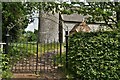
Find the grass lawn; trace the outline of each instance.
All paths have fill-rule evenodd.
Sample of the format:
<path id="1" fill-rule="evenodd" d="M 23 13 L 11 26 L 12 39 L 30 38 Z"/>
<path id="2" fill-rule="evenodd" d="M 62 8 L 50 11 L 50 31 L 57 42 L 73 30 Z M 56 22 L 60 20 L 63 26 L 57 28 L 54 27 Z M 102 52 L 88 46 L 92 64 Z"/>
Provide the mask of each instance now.
<path id="1" fill-rule="evenodd" d="M 29 43 L 13 43 L 9 44 L 13 47 L 11 48 L 14 48 L 21 50 L 19 51 L 23 50 L 29 53 L 36 54 L 37 50 L 37 43 L 31 43 L 33 42 Z M 38 46 L 38 53 L 41 54 L 48 52 L 50 52 L 56 50 L 60 48 L 59 43 L 39 43 Z"/>
<path id="2" fill-rule="evenodd" d="M 12 43 L 8 44 L 12 47 L 9 48 L 9 54 L 12 54 L 9 56 L 12 56 L 14 58 L 18 58 L 19 60 L 19 57 L 24 57 L 22 58 L 27 57 L 28 57 L 32 55 L 36 55 L 37 53 L 37 43 L 35 42 L 24 43 L 20 42 L 22 43 Z M 50 52 L 54 52 L 54 51 L 58 53 L 59 55 L 60 51 L 60 44 L 56 42 L 52 42 L 54 43 L 39 43 L 38 46 L 38 56 L 39 56 L 46 53 Z M 62 44 L 62 48 L 64 48 L 64 44 Z"/>

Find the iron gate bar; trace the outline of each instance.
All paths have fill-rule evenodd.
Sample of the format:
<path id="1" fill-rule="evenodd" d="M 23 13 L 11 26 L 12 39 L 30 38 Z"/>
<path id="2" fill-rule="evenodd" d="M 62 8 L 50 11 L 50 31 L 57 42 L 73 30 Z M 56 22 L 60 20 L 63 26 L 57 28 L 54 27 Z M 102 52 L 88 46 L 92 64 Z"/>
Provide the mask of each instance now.
<path id="1" fill-rule="evenodd" d="M 22 43 L 22 47 L 24 48 L 24 43 Z M 23 66 L 24 61 L 23 63 L 24 59 L 23 57 L 22 63 Z M 25 70 L 23 68 L 22 66 L 22 70 Z M 23 52 L 22 55 L 23 56 Z"/>
<path id="2" fill-rule="evenodd" d="M 29 70 L 28 68 L 29 71 L 27 72 L 31 71 L 30 67 L 31 67 L 30 63 L 31 57 L 30 55 L 28 58 Z M 30 42 L 28 42 L 28 48 L 29 52 L 31 52 L 31 48 L 30 50 L 31 46 Z"/>
<path id="3" fill-rule="evenodd" d="M 25 52 L 27 53 L 28 52 L 28 48 L 27 44 L 29 43 L 25 42 Z M 25 65 L 26 63 L 25 70 L 27 70 L 27 58 L 25 58 L 25 63 L 24 61 Z"/>
<path id="4" fill-rule="evenodd" d="M 57 56 L 56 64 L 58 67 L 58 42 L 56 42 L 56 46 L 57 50 L 56 53 L 57 51 L 56 58 Z"/>
<path id="5" fill-rule="evenodd" d="M 50 69 L 52 66 L 52 57 L 50 57 Z M 53 48 L 52 44 L 53 44 L 51 39 L 51 45 L 50 43 L 51 50 Z"/>
<path id="6" fill-rule="evenodd" d="M 44 62 L 43 61 L 44 64 L 44 73 L 45 71 L 45 57 L 43 57 L 44 59 L 43 58 Z M 46 46 L 45 45 L 45 40 L 44 42 L 44 51 L 43 55 L 45 52 L 46 47 L 45 49 Z"/>
<path id="7" fill-rule="evenodd" d="M 62 57 L 62 42 L 60 42 L 60 63 L 62 63 L 62 59 L 61 61 Z"/>
<path id="8" fill-rule="evenodd" d="M 35 72 L 37 75 L 37 71 L 38 69 L 37 70 L 38 66 L 38 52 L 39 42 L 39 38 L 37 41 L 37 45 L 36 56 L 36 72 Z"/>
<path id="9" fill-rule="evenodd" d="M 68 32 L 69 31 L 65 31 L 66 43 L 66 68 L 68 68 L 68 35 L 69 37 Z"/>
<path id="10" fill-rule="evenodd" d="M 41 50 L 40 51 L 40 73 L 42 69 L 41 68 L 42 67 L 41 60 L 42 55 L 43 51 L 42 48 L 43 44 L 41 42 L 40 45 L 41 49 L 40 47 Z"/>
<path id="11" fill-rule="evenodd" d="M 21 55 L 20 59 L 21 57 L 22 59 L 22 57 L 21 53 L 22 55 L 22 49 L 21 45 L 22 47 L 22 42 L 21 41 L 18 43 L 20 47 L 20 54 L 18 55 Z M 19 61 L 19 66 L 18 70 L 20 73 L 21 69 L 20 71 L 21 65 L 21 61 Z"/>
<path id="12" fill-rule="evenodd" d="M 16 65 L 18 64 L 15 64 L 15 70 L 17 73 Z M 15 46 L 17 47 L 18 46 L 17 42 Z M 15 54 L 15 51 L 14 52 Z"/>
<path id="13" fill-rule="evenodd" d="M 34 59 L 35 63 L 34 64 L 34 73 L 36 69 L 36 56 Z M 34 55 L 36 52 L 36 47 L 35 49 L 36 45 L 36 41 L 34 44 L 34 52 L 35 50 Z"/>
<path id="14" fill-rule="evenodd" d="M 46 65 L 47 63 L 47 65 L 46 69 L 47 67 L 46 72 L 48 72 L 48 55 L 44 58 L 47 58 L 46 62 L 47 61 Z M 48 46 L 46 46 L 47 48 L 47 55 L 49 51 L 48 52 L 49 46 L 49 42 L 47 38 L 47 42 Z"/>
<path id="15" fill-rule="evenodd" d="M 4 54 L 8 54 L 8 48 L 9 38 L 9 34 L 6 34 L 6 40 L 5 41 L 6 45 L 3 45 L 3 52 Z M 2 69 L 2 71 L 6 71 L 7 69 L 8 68 L 4 67 L 9 65 L 7 64 L 6 63 Z M 8 62 L 9 61 L 5 58 L 6 59 L 2 59 L 2 61 Z M 7 57 L 7 55 L 4 56 Z M 5 53 L 4 51 L 5 49 Z"/>
<path id="16" fill-rule="evenodd" d="M 45 43 L 39 43 L 41 44 L 37 43 L 29 42 L 30 43 L 26 42 L 25 43 L 23 42 L 18 42 L 20 43 L 17 42 L 13 43 L 13 46 L 17 48 L 22 52 L 20 52 L 21 58 L 21 59 L 16 62 L 18 63 L 14 64 L 16 65 L 12 67 L 15 68 L 11 70 L 13 70 L 13 73 L 31 73 L 35 72 L 35 74 L 43 73 L 47 74 L 45 73 L 50 73 L 50 72 L 54 74 L 51 76 L 55 76 L 55 75 L 58 71 L 57 72 L 58 64 L 58 60 L 60 63 L 60 59 L 62 58 L 62 54 L 61 53 L 61 58 L 60 57 L 60 49 L 59 51 L 60 47 L 59 48 L 60 44 L 61 43 L 56 42 L 55 38 L 54 40 L 48 40 L 43 42 Z M 27 58 L 25 55 L 28 55 L 28 52 L 32 53 L 31 54 L 35 52 L 36 54 L 36 56 L 32 57 L 34 56 L 29 56 L 31 57 L 27 56 Z M 13 50 L 15 54 L 16 51 Z M 39 50 L 40 52 L 40 57 L 39 54 Z M 38 45 L 38 46 L 35 45 L 39 44 Z M 24 53 L 25 51 L 25 54 Z"/>
<path id="17" fill-rule="evenodd" d="M 33 46 L 34 48 L 34 43 L 32 42 L 30 42 L 31 47 L 30 50 L 31 48 L 30 54 L 31 54 L 29 62 L 30 66 L 31 73 L 32 72 L 34 72 L 34 58 L 35 58 L 34 54 L 34 50 Z"/>
<path id="18" fill-rule="evenodd" d="M 28 42 L 27 41 L 25 47 L 26 45 L 26 54 L 28 50 L 28 45 L 27 47 Z M 25 62 L 26 64 L 27 65 L 27 59 L 26 57 Z M 27 66 L 26 67 L 25 65 L 25 69 L 27 70 Z"/>
<path id="19" fill-rule="evenodd" d="M 55 69 L 55 55 L 53 54 L 53 69 Z M 54 39 L 53 45 L 53 49 L 54 49 L 53 53 L 56 53 L 55 52 L 55 41 Z"/>
<path id="20" fill-rule="evenodd" d="M 6 40 L 5 41 L 6 45 L 4 45 L 5 47 L 5 54 L 8 54 L 8 51 L 9 47 L 8 49 L 9 39 L 10 35 L 8 34 L 6 34 Z"/>

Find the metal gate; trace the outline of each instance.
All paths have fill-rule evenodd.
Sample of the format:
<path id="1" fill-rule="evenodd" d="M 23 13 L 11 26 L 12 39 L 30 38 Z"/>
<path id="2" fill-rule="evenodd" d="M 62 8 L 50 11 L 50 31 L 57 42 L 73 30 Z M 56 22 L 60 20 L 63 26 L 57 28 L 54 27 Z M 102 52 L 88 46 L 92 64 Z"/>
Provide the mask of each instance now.
<path id="1" fill-rule="evenodd" d="M 11 57 L 11 59 L 14 59 L 12 60 L 16 62 L 12 62 L 13 66 L 12 67 L 12 72 L 17 73 L 29 73 L 42 72 L 46 72 L 54 70 L 57 68 L 58 62 L 60 60 L 57 60 L 57 57 L 59 57 L 58 59 L 60 58 L 59 55 L 61 51 L 60 50 L 59 43 L 55 41 L 49 41 L 48 39 L 47 43 L 43 42 L 45 43 L 38 43 L 38 45 L 37 47 L 37 43 L 31 43 L 33 42 L 27 43 L 29 42 L 25 43 L 21 43 L 23 42 L 17 43 L 10 43 L 10 47 L 11 45 L 12 49 L 17 48 L 15 49 L 19 49 L 18 56 L 20 55 L 20 58 L 18 60 Z M 13 53 L 17 54 L 17 51 L 13 50 Z"/>
<path id="2" fill-rule="evenodd" d="M 12 42 L 9 40 L 9 36 L 6 36 L 6 43 L 4 47 L 5 49 L 5 54 L 7 54 L 9 58 L 9 63 L 11 66 L 11 71 L 14 73 L 28 73 L 37 74 L 41 75 L 42 73 L 46 73 L 52 76 L 51 80 L 52 79 L 55 77 L 56 77 L 57 80 L 58 78 L 58 77 L 55 76 L 57 75 L 59 75 L 59 69 L 58 69 L 63 63 L 66 64 L 66 69 L 68 66 L 68 60 L 67 56 L 68 50 L 68 33 L 66 30 L 66 43 L 65 41 L 66 45 L 66 49 L 65 46 L 64 48 L 65 44 L 63 46 L 63 43 L 54 39 L 53 41 L 51 40 L 44 41 L 43 43 L 35 42 Z M 62 56 L 62 55 L 65 55 L 64 62 Z M 46 77 L 44 76 L 43 76 L 44 78 Z M 63 76 L 61 77 L 62 79 L 63 77 Z M 64 77 L 65 79 L 65 76 Z M 59 78 L 60 79 L 60 76 Z"/>
<path id="3" fill-rule="evenodd" d="M 7 56 L 5 57 L 9 57 L 9 61 L 8 61 L 11 66 L 11 72 L 14 73 L 19 73 L 23 74 L 25 73 L 29 73 L 40 75 L 40 78 L 44 79 L 46 78 L 46 74 L 48 74 L 50 75 L 49 79 L 65 79 L 65 74 L 64 76 L 65 72 L 66 71 L 60 71 L 60 69 L 63 63 L 66 64 L 66 69 L 68 66 L 68 60 L 67 56 L 68 50 L 68 31 L 66 31 L 66 42 L 62 43 L 59 39 L 59 41 L 54 39 L 55 40 L 51 40 L 47 39 L 46 41 L 42 42 L 36 41 L 38 42 L 31 42 L 25 41 L 27 42 L 23 41 L 19 42 L 14 42 L 10 40 L 10 36 L 8 35 L 6 35 L 6 40 L 4 48 L 5 51 L 3 51 Z M 63 72 L 64 74 L 59 74 L 59 72 Z M 62 55 L 64 55 L 64 60 L 62 56 Z M 41 74 L 44 74 L 42 77 Z"/>

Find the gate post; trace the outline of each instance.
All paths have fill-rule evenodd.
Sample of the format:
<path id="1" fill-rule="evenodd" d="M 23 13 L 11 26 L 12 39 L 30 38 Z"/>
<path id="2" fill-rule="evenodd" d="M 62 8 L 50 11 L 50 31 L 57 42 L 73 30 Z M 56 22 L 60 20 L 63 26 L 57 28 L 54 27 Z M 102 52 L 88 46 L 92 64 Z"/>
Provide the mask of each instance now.
<path id="1" fill-rule="evenodd" d="M 8 44 L 9 42 L 9 38 L 10 36 L 7 32 L 6 37 L 5 44 L 6 42 L 6 44 L 4 48 L 5 48 L 5 54 L 8 54 L 8 49 L 9 51 L 8 47 L 9 48 Z"/>
<path id="2" fill-rule="evenodd" d="M 9 34 L 7 33 L 5 37 L 5 43 L 7 44 L 3 45 L 3 53 L 5 58 L 1 60 L 4 62 L 4 61 L 7 62 L 8 62 L 8 59 L 6 58 L 9 50 L 9 44 L 8 46 L 9 40 Z M 3 66 L 2 70 L 4 71 L 8 69 L 6 66 L 8 66 L 8 63 L 5 63 Z"/>
<path id="3" fill-rule="evenodd" d="M 69 34 L 68 36 L 68 31 L 65 31 L 65 36 L 66 40 L 65 38 L 66 42 L 66 68 L 68 68 L 68 40 Z"/>
<path id="4" fill-rule="evenodd" d="M 59 37 L 60 49 L 60 62 L 62 65 L 62 41 L 63 43 L 62 38 L 62 32 L 59 32 Z"/>

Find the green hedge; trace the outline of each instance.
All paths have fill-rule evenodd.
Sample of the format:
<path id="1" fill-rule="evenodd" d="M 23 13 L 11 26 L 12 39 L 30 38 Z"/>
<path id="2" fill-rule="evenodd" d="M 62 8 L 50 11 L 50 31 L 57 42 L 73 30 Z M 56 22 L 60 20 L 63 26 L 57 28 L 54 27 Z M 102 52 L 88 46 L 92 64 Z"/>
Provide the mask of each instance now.
<path id="1" fill-rule="evenodd" d="M 82 33 L 77 33 L 71 36 L 70 35 L 69 42 L 69 55 L 68 53 L 69 61 L 69 66 L 68 70 L 70 74 L 72 74 L 73 77 L 84 80 L 120 80 L 120 34 L 116 32 L 100 32 L 84 33 L 80 32 Z"/>

